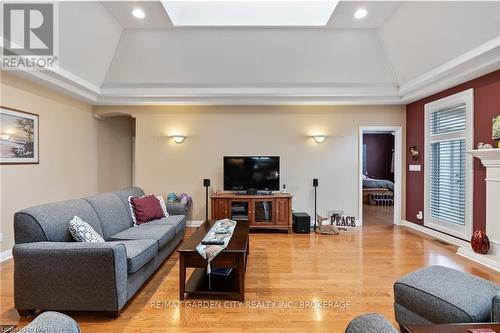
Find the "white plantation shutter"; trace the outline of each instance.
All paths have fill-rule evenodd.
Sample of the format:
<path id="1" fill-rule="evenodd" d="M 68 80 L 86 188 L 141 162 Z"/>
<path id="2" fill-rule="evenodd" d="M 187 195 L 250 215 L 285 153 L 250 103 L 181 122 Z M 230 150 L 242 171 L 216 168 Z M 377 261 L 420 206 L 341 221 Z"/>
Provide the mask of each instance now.
<path id="1" fill-rule="evenodd" d="M 430 184 L 430 208 L 432 217 L 456 224 L 465 225 L 465 139 L 437 142 L 431 144 L 430 161 L 431 165 Z"/>
<path id="2" fill-rule="evenodd" d="M 472 142 L 472 113 L 472 92 L 467 91 L 470 95 L 464 93 L 458 94 L 426 106 L 426 149 L 425 153 L 426 163 L 426 205 L 425 224 L 446 232 L 465 238 L 469 236 L 470 214 L 469 190 L 472 179 L 468 169 L 472 167 L 468 159 L 467 150 L 471 148 Z"/>
<path id="3" fill-rule="evenodd" d="M 456 106 L 432 112 L 430 119 L 430 123 L 431 135 L 438 135 L 452 132 L 461 131 L 465 131 L 466 127 L 466 108 L 465 104 L 461 104 Z"/>

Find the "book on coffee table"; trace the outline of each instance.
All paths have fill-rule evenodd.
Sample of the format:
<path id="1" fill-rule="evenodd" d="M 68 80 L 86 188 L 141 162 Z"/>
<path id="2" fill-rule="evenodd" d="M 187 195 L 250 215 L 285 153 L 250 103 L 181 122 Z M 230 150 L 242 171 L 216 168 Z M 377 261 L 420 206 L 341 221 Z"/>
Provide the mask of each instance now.
<path id="1" fill-rule="evenodd" d="M 230 275 L 233 269 L 231 268 L 216 268 L 211 270 L 211 274 L 214 275 L 222 276 L 227 277 Z"/>

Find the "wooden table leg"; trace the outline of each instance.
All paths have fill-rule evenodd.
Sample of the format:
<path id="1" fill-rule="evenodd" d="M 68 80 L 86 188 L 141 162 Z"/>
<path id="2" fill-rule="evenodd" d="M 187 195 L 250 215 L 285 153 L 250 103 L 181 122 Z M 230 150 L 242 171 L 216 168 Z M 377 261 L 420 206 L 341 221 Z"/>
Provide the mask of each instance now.
<path id="1" fill-rule="evenodd" d="M 239 284 L 239 300 L 240 302 L 244 302 L 245 282 L 245 273 L 246 269 L 245 264 L 245 255 L 241 255 L 237 258 L 239 258 L 238 270 Z"/>
<path id="2" fill-rule="evenodd" d="M 180 253 L 179 268 L 180 273 L 179 280 L 179 298 L 181 301 L 185 299 L 185 292 L 186 268 L 184 264 L 184 257 L 183 253 Z"/>

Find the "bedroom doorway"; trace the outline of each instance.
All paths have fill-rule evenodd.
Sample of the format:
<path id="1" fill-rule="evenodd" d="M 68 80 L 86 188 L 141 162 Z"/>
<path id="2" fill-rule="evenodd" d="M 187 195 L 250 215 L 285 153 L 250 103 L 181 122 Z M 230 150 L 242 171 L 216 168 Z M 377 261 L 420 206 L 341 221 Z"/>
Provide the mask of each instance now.
<path id="1" fill-rule="evenodd" d="M 364 226 L 375 226 L 399 224 L 401 211 L 401 193 L 402 165 L 401 167 L 402 132 L 401 127 L 387 126 L 368 126 L 364 127 L 360 127 L 359 138 L 359 223 Z"/>

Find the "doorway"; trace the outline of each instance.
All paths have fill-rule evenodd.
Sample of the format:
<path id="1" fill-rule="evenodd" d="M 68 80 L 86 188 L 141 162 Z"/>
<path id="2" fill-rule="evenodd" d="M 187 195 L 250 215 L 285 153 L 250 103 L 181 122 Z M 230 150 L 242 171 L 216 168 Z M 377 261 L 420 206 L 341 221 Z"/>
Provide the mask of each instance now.
<path id="1" fill-rule="evenodd" d="M 378 226 L 400 224 L 401 216 L 401 194 L 402 164 L 401 160 L 402 152 L 402 131 L 401 127 L 393 126 L 362 126 L 359 130 L 359 224 L 366 226 Z"/>

